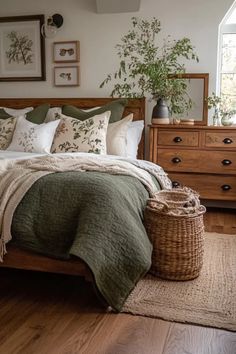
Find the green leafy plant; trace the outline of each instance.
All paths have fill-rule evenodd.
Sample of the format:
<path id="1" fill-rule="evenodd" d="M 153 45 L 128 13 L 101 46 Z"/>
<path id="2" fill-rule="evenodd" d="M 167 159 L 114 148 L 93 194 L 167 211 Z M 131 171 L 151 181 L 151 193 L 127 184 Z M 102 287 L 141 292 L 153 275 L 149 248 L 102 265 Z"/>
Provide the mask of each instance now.
<path id="1" fill-rule="evenodd" d="M 116 45 L 117 54 L 120 59 L 119 67 L 113 74 L 109 74 L 101 84 L 101 88 L 114 79 L 116 82 L 110 96 L 127 97 L 142 97 L 148 94 L 153 99 L 157 99 L 161 98 L 167 101 L 170 112 L 175 113 L 182 113 L 189 110 L 192 105 L 192 101 L 187 92 L 188 84 L 188 80 L 181 78 L 181 74 L 185 73 L 185 64 L 180 61 L 193 60 L 198 62 L 198 58 L 193 46 L 188 38 L 183 38 L 179 40 L 171 40 L 170 36 L 165 39 L 162 46 L 156 45 L 157 37 L 161 30 L 161 23 L 155 17 L 150 21 L 133 17 L 132 20 L 132 29 L 125 35 L 121 38 L 121 43 Z"/>

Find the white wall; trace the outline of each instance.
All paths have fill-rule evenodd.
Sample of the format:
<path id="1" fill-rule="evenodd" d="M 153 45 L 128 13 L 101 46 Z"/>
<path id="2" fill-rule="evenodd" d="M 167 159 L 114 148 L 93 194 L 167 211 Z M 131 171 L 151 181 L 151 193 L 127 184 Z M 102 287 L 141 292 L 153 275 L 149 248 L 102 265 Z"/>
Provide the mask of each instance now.
<path id="1" fill-rule="evenodd" d="M 96 14 L 95 0 L 0 0 L 0 16 L 6 16 L 38 14 L 52 15 L 59 12 L 64 18 L 64 25 L 55 38 L 46 40 L 46 81 L 36 82 L 28 82 L 0 83 L 0 97 L 102 97 L 109 96 L 111 90 L 108 86 L 99 90 L 99 85 L 109 72 L 113 72 L 116 68 L 118 60 L 114 46 L 119 42 L 122 35 L 126 33 L 130 27 L 130 20 L 132 16 L 136 16 L 150 18 L 154 16 L 161 20 L 162 28 L 161 34 L 164 38 L 168 34 L 177 39 L 188 36 L 195 46 L 200 60 L 199 64 L 195 63 L 187 63 L 187 72 L 210 72 L 210 92 L 215 89 L 217 58 L 217 42 L 218 24 L 234 0 L 158 0 L 142 0 L 139 12 L 133 13 L 111 14 Z M 68 87 L 53 87 L 52 41 L 79 40 L 81 48 L 81 86 L 72 88 Z M 149 117 L 152 104 L 151 102 L 148 107 Z"/>

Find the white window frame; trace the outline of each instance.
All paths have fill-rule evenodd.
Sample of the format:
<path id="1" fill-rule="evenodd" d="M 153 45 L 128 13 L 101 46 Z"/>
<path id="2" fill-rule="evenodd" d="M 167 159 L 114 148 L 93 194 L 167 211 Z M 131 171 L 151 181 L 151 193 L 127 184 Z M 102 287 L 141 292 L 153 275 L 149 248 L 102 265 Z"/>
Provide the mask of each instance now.
<path id="1" fill-rule="evenodd" d="M 222 53 L 223 35 L 226 34 L 235 33 L 236 35 L 236 23 L 230 24 L 226 24 L 227 21 L 236 7 L 236 1 L 234 1 L 234 2 L 229 10 L 223 19 L 219 26 L 218 48 L 218 57 L 217 74 L 216 91 L 217 95 L 221 96 L 221 78 L 222 70 L 221 72 L 222 64 Z"/>

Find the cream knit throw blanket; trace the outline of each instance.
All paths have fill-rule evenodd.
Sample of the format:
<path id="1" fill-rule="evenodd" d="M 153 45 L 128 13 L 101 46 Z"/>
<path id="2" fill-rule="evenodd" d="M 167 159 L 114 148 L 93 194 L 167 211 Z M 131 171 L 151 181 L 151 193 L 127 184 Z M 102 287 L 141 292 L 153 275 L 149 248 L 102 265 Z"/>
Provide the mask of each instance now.
<path id="1" fill-rule="evenodd" d="M 6 252 L 6 243 L 11 240 L 11 227 L 14 211 L 26 193 L 35 182 L 41 177 L 51 173 L 71 171 L 95 171 L 104 172 L 117 175 L 127 175 L 136 177 L 143 183 L 152 197 L 157 190 L 149 173 L 143 169 L 150 170 L 159 181 L 163 188 L 170 188 L 169 180 L 163 170 L 158 166 L 143 163 L 141 168 L 135 166 L 127 161 L 105 158 L 107 157 L 89 155 L 91 156 L 52 156 L 48 155 L 24 160 L 2 160 L 0 166 L 0 261 L 3 261 L 3 257 Z"/>

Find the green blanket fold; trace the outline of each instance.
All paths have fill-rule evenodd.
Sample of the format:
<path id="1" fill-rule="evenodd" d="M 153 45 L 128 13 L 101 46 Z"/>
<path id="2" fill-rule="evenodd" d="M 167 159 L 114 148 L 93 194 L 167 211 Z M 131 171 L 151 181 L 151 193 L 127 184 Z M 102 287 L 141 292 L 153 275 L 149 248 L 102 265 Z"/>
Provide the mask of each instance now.
<path id="1" fill-rule="evenodd" d="M 139 180 L 131 176 L 115 175 L 99 172 L 64 172 L 47 175 L 38 180 L 25 195 L 15 212 L 12 227 L 13 242 L 18 246 L 60 259 L 68 259 L 72 254 L 84 260 L 93 272 L 97 288 L 110 306 L 119 311 L 130 292 L 138 281 L 150 268 L 152 247 L 142 222 L 146 201 L 149 196 L 147 191 Z"/>

